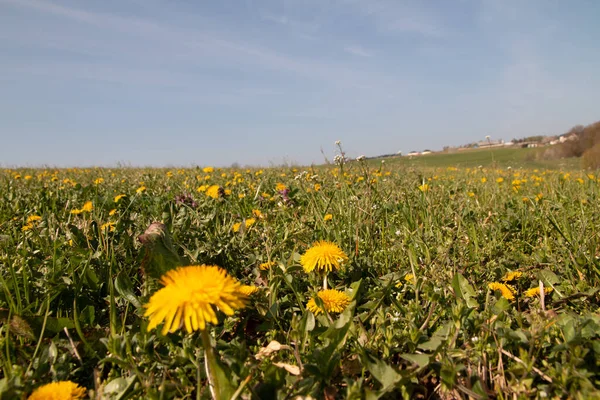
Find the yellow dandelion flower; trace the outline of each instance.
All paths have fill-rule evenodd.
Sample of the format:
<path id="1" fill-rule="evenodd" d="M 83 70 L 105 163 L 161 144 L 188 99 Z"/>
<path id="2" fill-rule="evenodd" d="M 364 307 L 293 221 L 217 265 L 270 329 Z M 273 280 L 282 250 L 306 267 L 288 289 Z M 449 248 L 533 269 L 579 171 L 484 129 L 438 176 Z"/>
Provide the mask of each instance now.
<path id="1" fill-rule="evenodd" d="M 321 184 L 317 183 L 315 183 L 314 186 L 314 190 L 317 192 L 321 190 L 322 186 Z"/>
<path id="2" fill-rule="evenodd" d="M 528 290 L 525 291 L 524 295 L 531 298 L 532 297 L 539 296 L 540 294 L 540 290 L 539 286 L 528 289 Z M 553 288 L 551 287 L 544 287 L 544 293 L 547 294 L 553 291 Z"/>
<path id="3" fill-rule="evenodd" d="M 241 199 L 245 198 L 247 196 L 243 193 L 239 193 L 241 194 L 238 194 L 238 198 Z"/>
<path id="4" fill-rule="evenodd" d="M 58 381 L 60 382 L 55 382 L 38 387 L 28 398 L 28 400 L 78 400 L 83 398 L 86 394 L 86 389 L 71 381 Z"/>
<path id="5" fill-rule="evenodd" d="M 519 278 L 523 275 L 523 273 L 519 271 L 510 271 L 506 273 L 501 280 L 504 282 L 510 282 L 515 280 Z"/>
<path id="6" fill-rule="evenodd" d="M 246 296 L 250 296 L 258 291 L 259 289 L 258 287 L 249 285 L 241 285 L 239 289 L 239 292 Z"/>
<path id="7" fill-rule="evenodd" d="M 71 212 L 71 214 L 76 214 L 74 215 L 80 214 L 84 212 L 91 212 L 93 209 L 93 204 L 91 201 L 87 201 L 81 209 L 73 209 Z"/>
<path id="8" fill-rule="evenodd" d="M 28 217 L 26 223 L 27 221 L 27 224 L 37 221 L 41 220 L 42 218 L 41 216 L 37 215 L 32 215 Z"/>
<path id="9" fill-rule="evenodd" d="M 333 289 L 328 289 L 326 290 L 322 290 L 317 293 L 317 295 L 321 300 L 326 311 L 332 313 L 339 313 L 343 312 L 350 302 L 350 297 L 346 293 Z M 315 299 L 311 298 L 307 304 L 307 309 L 316 315 L 324 312 L 316 303 Z"/>
<path id="10" fill-rule="evenodd" d="M 475 193 L 473 192 L 469 192 L 468 195 L 470 197 L 475 197 Z"/>
<path id="11" fill-rule="evenodd" d="M 492 290 L 499 290 L 504 298 L 508 299 L 509 300 L 514 300 L 515 296 L 514 298 L 515 289 L 513 288 L 509 285 L 497 282 L 492 282 L 487 286 Z"/>
<path id="12" fill-rule="evenodd" d="M 115 231 L 115 223 L 113 222 L 108 222 L 101 225 L 100 230 L 104 230 L 107 229 L 111 232 Z"/>
<path id="13" fill-rule="evenodd" d="M 203 167 L 203 172 L 206 173 L 210 173 L 214 172 L 214 167 L 208 166 L 204 168 Z"/>
<path id="14" fill-rule="evenodd" d="M 227 188 L 224 192 L 224 194 L 228 196 L 232 194 L 232 190 L 228 189 Z"/>
<path id="15" fill-rule="evenodd" d="M 425 192 L 429 191 L 429 185 L 427 184 L 423 184 L 418 187 L 418 188 L 421 192 Z"/>
<path id="16" fill-rule="evenodd" d="M 486 183 L 487 182 L 487 178 L 486 177 L 482 177 L 481 179 L 481 183 Z"/>
<path id="17" fill-rule="evenodd" d="M 334 269 L 338 269 L 348 260 L 347 256 L 338 245 L 327 241 L 319 241 L 314 243 L 312 247 L 305 252 L 301 257 L 300 262 L 306 272 L 309 273 L 315 269 L 325 271 L 326 273 Z"/>
<path id="18" fill-rule="evenodd" d="M 254 223 L 255 225 L 256 219 L 254 218 L 247 218 L 243 223 L 245 224 L 245 228 L 247 229 L 251 227 Z M 242 224 L 241 221 L 240 223 L 235 223 L 232 228 L 233 232 L 239 232 L 241 228 Z"/>
<path id="19" fill-rule="evenodd" d="M 111 209 L 109 212 L 109 216 L 113 216 L 115 213 L 116 215 L 117 209 Z"/>
<path id="20" fill-rule="evenodd" d="M 257 209 L 253 209 L 252 212 L 253 215 L 258 218 L 262 218 L 263 216 L 263 215 L 261 211 Z"/>
<path id="21" fill-rule="evenodd" d="M 91 201 L 87 201 L 84 205 L 81 210 L 83 212 L 91 212 L 93 209 L 93 203 Z"/>
<path id="22" fill-rule="evenodd" d="M 21 231 L 25 232 L 26 231 L 33 229 L 33 224 L 31 223 L 29 223 L 27 224 L 23 226 L 22 225 Z"/>
<path id="23" fill-rule="evenodd" d="M 499 176 L 496 180 L 497 183 L 502 183 L 504 180 L 504 178 L 500 177 Z"/>
<path id="24" fill-rule="evenodd" d="M 276 265 L 276 262 L 274 261 L 268 261 L 270 262 L 265 262 L 260 264 L 259 267 L 260 270 L 268 270 L 272 267 Z"/>
<path id="25" fill-rule="evenodd" d="M 415 276 L 412 274 L 407 274 L 404 278 L 404 280 L 408 283 L 414 284 L 415 282 Z"/>
<path id="26" fill-rule="evenodd" d="M 127 195 L 124 194 L 120 194 L 114 197 L 114 202 L 117 203 L 124 197 Z"/>
<path id="27" fill-rule="evenodd" d="M 98 185 L 103 183 L 104 182 L 104 178 L 98 178 L 94 180 L 94 184 Z"/>
<path id="28" fill-rule="evenodd" d="M 139 194 L 143 193 L 146 189 L 146 187 L 144 186 L 140 186 L 137 190 L 136 188 L 136 193 Z"/>
<path id="29" fill-rule="evenodd" d="M 333 215 L 331 214 L 326 214 L 323 219 L 325 221 L 329 221 L 333 219 Z"/>
<path id="30" fill-rule="evenodd" d="M 162 330 L 163 335 L 174 332 L 183 326 L 188 333 L 198 330 L 205 330 L 207 323 L 217 324 L 218 320 L 215 311 L 215 307 L 228 316 L 233 315 L 234 311 L 244 307 L 248 297 L 240 292 L 241 283 L 228 275 L 226 271 L 217 266 L 200 265 L 183 267 L 168 271 L 160 280 L 164 287 L 156 292 L 145 306 L 146 310 L 144 316 L 150 319 L 147 331 L 151 330 L 164 322 Z"/>
<path id="31" fill-rule="evenodd" d="M 223 190 L 219 185 L 213 185 L 209 187 L 208 187 L 205 192 L 207 196 L 208 196 L 215 199 L 219 198 Z"/>
<path id="32" fill-rule="evenodd" d="M 279 191 L 283 191 L 287 189 L 285 188 L 287 188 L 285 184 L 281 183 L 277 183 L 276 186 L 276 190 Z"/>

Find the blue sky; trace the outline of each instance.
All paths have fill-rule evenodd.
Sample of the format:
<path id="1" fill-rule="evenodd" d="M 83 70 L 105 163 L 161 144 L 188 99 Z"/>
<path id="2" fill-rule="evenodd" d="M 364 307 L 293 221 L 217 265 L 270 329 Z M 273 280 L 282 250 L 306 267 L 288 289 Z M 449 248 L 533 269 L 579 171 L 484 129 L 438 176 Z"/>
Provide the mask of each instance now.
<path id="1" fill-rule="evenodd" d="M 507 140 L 530 135 L 563 133 L 576 124 L 587 124 L 600 119 L 600 23 L 600 2 L 596 0 L 561 1 L 557 0 L 436 0 L 418 1 L 388 0 L 210 0 L 0 0 L 0 166 L 145 165 L 201 165 L 319 163 L 334 154 L 334 140 L 341 140 L 349 156 L 374 155 L 454 145 L 480 140 L 486 135 Z"/>

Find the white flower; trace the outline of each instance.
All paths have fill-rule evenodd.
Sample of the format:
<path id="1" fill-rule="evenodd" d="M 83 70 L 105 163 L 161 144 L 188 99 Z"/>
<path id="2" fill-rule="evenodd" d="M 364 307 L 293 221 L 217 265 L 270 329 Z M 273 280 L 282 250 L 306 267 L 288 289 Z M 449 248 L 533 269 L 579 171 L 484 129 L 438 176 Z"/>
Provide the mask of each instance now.
<path id="1" fill-rule="evenodd" d="M 308 175 L 308 172 L 306 171 L 302 171 L 300 174 L 296 175 L 294 179 L 297 180 L 301 179 L 307 175 Z"/>
<path id="2" fill-rule="evenodd" d="M 356 160 L 359 161 L 363 161 L 366 157 L 365 155 L 361 155 L 357 157 Z"/>
<path id="3" fill-rule="evenodd" d="M 336 140 L 335 142 L 336 143 L 334 144 L 339 146 L 341 143 L 341 141 L 340 140 Z"/>

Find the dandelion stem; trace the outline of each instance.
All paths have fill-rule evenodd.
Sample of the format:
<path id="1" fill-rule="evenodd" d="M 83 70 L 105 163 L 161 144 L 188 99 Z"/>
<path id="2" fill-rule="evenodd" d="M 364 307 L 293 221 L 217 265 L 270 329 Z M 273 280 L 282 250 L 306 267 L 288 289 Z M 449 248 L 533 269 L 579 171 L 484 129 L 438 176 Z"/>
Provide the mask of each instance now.
<path id="1" fill-rule="evenodd" d="M 323 290 L 327 290 L 327 274 L 324 274 L 323 283 Z"/>
<path id="2" fill-rule="evenodd" d="M 214 400 L 220 400 L 220 390 L 218 380 L 214 375 L 216 368 L 216 360 L 210 337 L 208 331 L 205 329 L 201 331 L 201 335 L 204 349 L 205 349 L 205 362 L 206 370 L 209 382 L 209 386 L 212 396 Z"/>
<path id="3" fill-rule="evenodd" d="M 542 281 L 540 280 L 539 279 L 540 298 L 540 306 L 542 311 L 545 312 L 545 298 L 544 285 Z"/>

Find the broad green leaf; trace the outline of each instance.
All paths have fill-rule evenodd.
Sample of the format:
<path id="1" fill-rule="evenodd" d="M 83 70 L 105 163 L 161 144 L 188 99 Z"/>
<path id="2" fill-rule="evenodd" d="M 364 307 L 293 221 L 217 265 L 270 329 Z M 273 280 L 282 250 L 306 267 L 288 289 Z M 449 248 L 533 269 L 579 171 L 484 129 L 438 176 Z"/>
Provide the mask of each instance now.
<path id="1" fill-rule="evenodd" d="M 89 305 L 87 305 L 79 314 L 79 318 L 80 322 L 84 325 L 92 326 L 94 324 L 95 320 L 95 310 L 93 306 Z"/>
<path id="2" fill-rule="evenodd" d="M 474 290 L 466 278 L 462 274 L 456 273 L 452 281 L 452 286 L 454 290 L 455 296 L 464 300 L 468 308 L 475 308 L 479 305 L 475 299 L 476 295 Z"/>
<path id="3" fill-rule="evenodd" d="M 360 357 L 362 363 L 372 375 L 383 387 L 384 391 L 392 390 L 396 383 L 402 381 L 402 376 L 392 367 L 383 361 L 375 358 L 366 352 L 363 352 Z"/>
<path id="4" fill-rule="evenodd" d="M 76 326 L 71 318 L 65 318 L 47 317 L 46 324 L 44 332 L 44 337 L 53 336 L 58 333 L 63 332 L 64 328 L 72 329 Z M 29 322 L 34 331 L 38 336 L 41 331 L 44 319 L 44 316 L 37 316 L 35 317 L 25 317 L 24 319 Z"/>
<path id="5" fill-rule="evenodd" d="M 313 313 L 309 311 L 306 311 L 306 323 L 304 329 L 308 332 L 312 331 L 315 327 L 315 318 Z"/>
<path id="6" fill-rule="evenodd" d="M 435 351 L 440 347 L 442 343 L 442 339 L 439 337 L 432 337 L 429 341 L 419 344 L 417 347 L 422 350 Z"/>
<path id="7" fill-rule="evenodd" d="M 540 270 L 538 273 L 538 277 L 545 285 L 549 286 L 553 286 L 561 282 L 557 275 L 553 272 L 547 269 L 543 269 L 545 270 Z"/>
<path id="8" fill-rule="evenodd" d="M 110 399 L 119 400 L 127 398 L 126 393 L 132 388 L 135 383 L 137 376 L 133 375 L 127 378 L 118 377 L 112 380 L 104 387 L 103 392 L 104 394 L 109 396 Z"/>
<path id="9" fill-rule="evenodd" d="M 143 307 L 141 303 L 133 291 L 133 285 L 127 274 L 119 273 L 115 279 L 114 283 L 114 287 L 117 293 L 124 299 L 131 303 L 134 307 L 139 308 Z"/>
<path id="10" fill-rule="evenodd" d="M 423 354 L 402 354 L 399 356 L 408 361 L 418 365 L 421 369 L 422 368 L 426 366 L 430 364 L 430 359 L 429 355 Z"/>
<path id="11" fill-rule="evenodd" d="M 218 380 L 219 386 L 219 399 L 230 399 L 236 391 L 236 388 L 231 381 L 230 378 L 232 375 L 232 371 L 227 371 L 227 367 L 220 361 L 215 348 L 214 351 L 216 356 L 215 363 L 212 364 L 213 368 L 213 373 L 216 380 Z"/>
<path id="12" fill-rule="evenodd" d="M 500 297 L 495 303 L 492 308 L 492 310 L 495 315 L 499 315 L 501 313 L 510 309 L 511 305 L 509 301 L 505 298 L 504 297 Z"/>
<path id="13" fill-rule="evenodd" d="M 359 294 L 362 288 L 363 284 L 363 280 L 361 278 L 360 280 L 353 282 L 350 286 L 349 292 L 351 295 L 351 300 L 356 300 L 357 295 Z"/>

